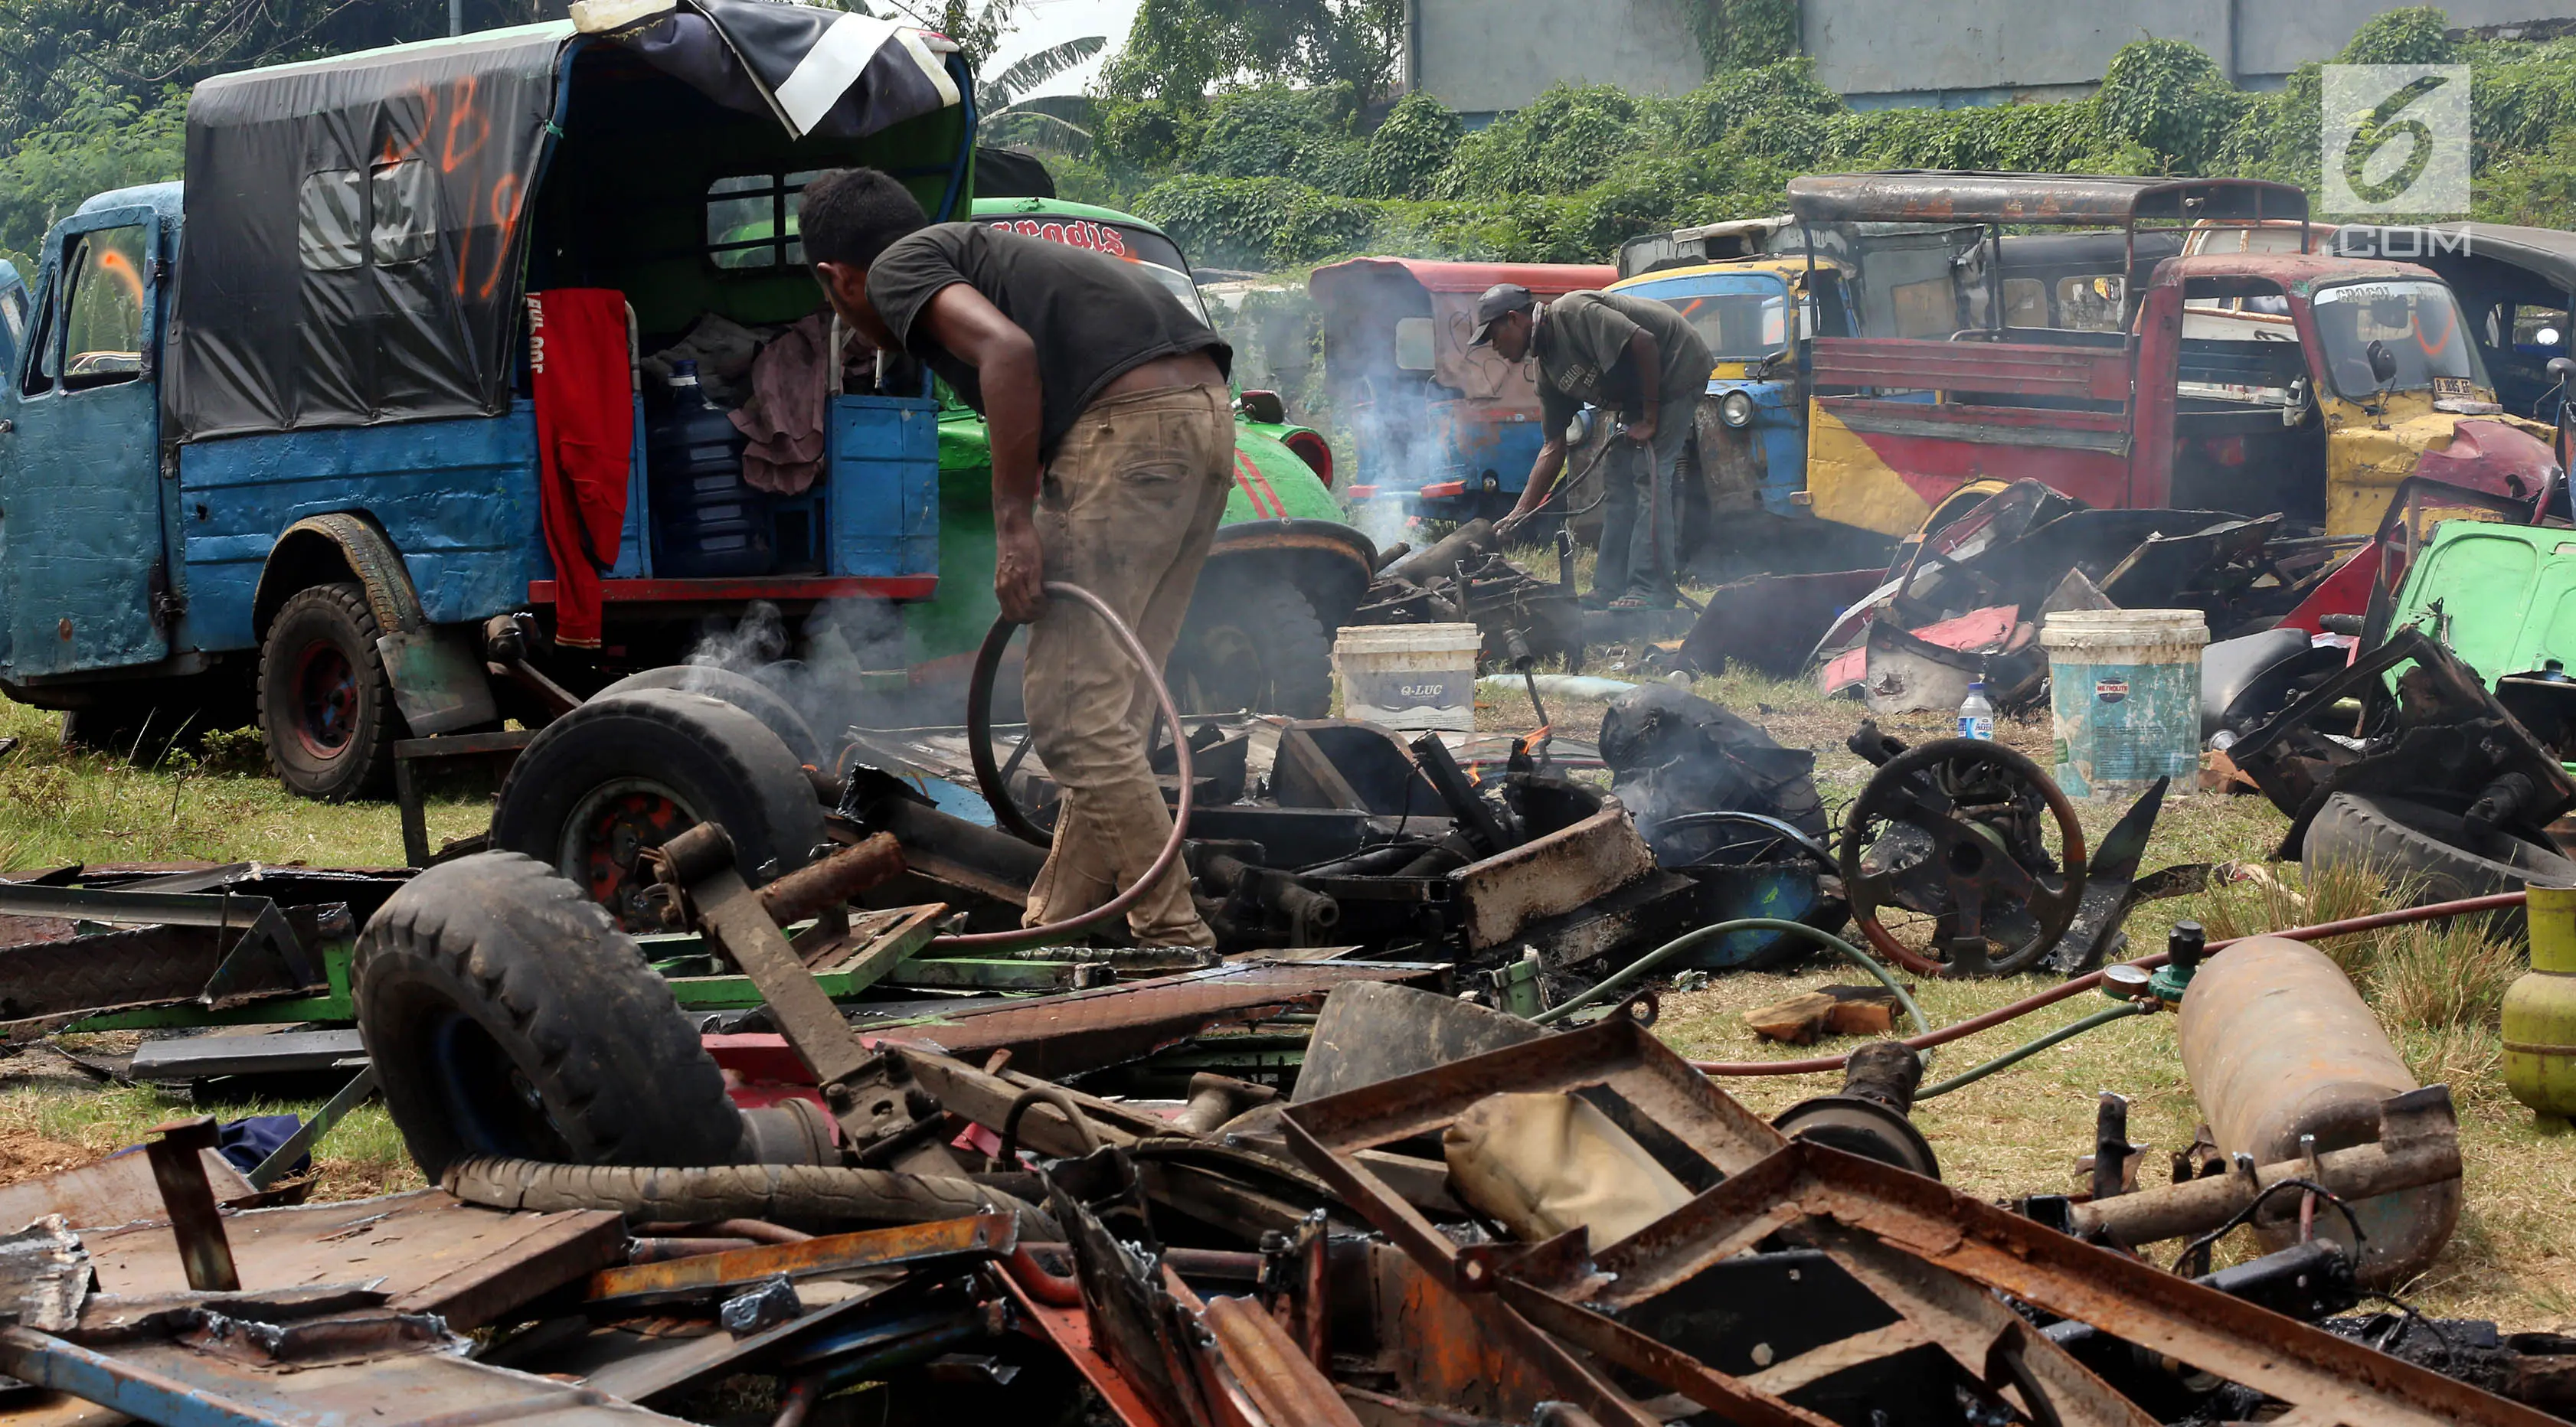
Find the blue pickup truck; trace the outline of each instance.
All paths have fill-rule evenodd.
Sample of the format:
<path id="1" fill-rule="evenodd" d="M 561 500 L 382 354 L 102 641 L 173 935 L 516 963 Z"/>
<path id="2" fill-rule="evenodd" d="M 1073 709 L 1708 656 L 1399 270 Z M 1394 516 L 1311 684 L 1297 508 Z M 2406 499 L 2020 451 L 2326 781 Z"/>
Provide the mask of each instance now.
<path id="1" fill-rule="evenodd" d="M 622 292 L 637 352 L 650 354 L 711 318 L 755 330 L 798 321 L 821 305 L 793 233 L 794 192 L 814 170 L 864 162 L 904 177 L 936 218 L 967 211 L 975 126 L 967 67 L 934 35 L 833 12 L 708 0 L 602 35 L 551 22 L 235 74 L 198 85 L 187 116 L 186 181 L 99 194 L 50 231 L 31 292 L 13 271 L 0 278 L 0 691 L 67 714 L 67 737 L 259 721 L 277 772 L 295 792 L 335 800 L 381 788 L 393 740 L 543 718 L 497 656 L 531 648 L 544 668 L 558 584 L 541 530 L 542 483 L 528 325 L 530 295 L 570 287 Z M 613 553 L 597 549 L 603 640 L 591 681 L 681 659 L 703 627 L 766 600 L 793 619 L 828 600 L 924 600 L 937 588 L 938 406 L 917 374 L 866 395 L 829 395 L 822 476 L 793 499 L 743 489 L 729 518 L 752 536 L 711 560 L 704 502 L 674 499 L 647 462 L 655 380 L 639 377 L 624 527 Z M 859 29 L 802 57 L 761 51 L 795 23 Z"/>

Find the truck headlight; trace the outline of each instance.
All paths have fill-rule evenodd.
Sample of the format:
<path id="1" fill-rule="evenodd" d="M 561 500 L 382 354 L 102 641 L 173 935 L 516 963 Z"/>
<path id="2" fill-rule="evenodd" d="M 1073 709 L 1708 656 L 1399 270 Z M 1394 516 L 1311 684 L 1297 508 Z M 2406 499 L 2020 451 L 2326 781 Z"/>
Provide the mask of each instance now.
<path id="1" fill-rule="evenodd" d="M 1741 429 L 1750 425 L 1755 415 L 1755 403 L 1748 393 L 1739 390 L 1726 393 L 1719 405 L 1719 414 L 1722 421 L 1728 428 Z"/>

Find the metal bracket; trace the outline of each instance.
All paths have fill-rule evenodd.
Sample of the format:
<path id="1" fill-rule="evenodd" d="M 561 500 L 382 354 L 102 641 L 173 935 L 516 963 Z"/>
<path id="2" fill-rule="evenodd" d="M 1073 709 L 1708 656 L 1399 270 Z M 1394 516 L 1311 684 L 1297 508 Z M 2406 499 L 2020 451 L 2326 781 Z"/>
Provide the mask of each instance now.
<path id="1" fill-rule="evenodd" d="M 208 1008 L 221 1009 L 251 994 L 326 985 L 326 971 L 297 936 L 276 903 L 268 898 L 239 896 L 228 892 L 203 894 L 59 887 L 15 884 L 0 886 L 0 915 L 63 919 L 126 926 L 185 926 L 215 929 L 219 942 L 233 927 L 243 929 L 196 997 Z M 264 954 L 286 974 L 287 986 L 255 986 L 250 984 Z"/>

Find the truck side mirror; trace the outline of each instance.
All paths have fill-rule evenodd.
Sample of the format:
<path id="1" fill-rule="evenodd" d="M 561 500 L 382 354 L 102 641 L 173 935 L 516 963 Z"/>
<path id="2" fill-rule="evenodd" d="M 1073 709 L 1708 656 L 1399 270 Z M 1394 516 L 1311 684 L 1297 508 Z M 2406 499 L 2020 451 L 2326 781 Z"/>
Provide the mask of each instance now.
<path id="1" fill-rule="evenodd" d="M 2551 358 L 2546 364 L 2545 369 L 2548 376 L 2558 383 L 2563 384 L 2567 383 L 2572 375 L 2576 375 L 2576 361 L 2566 357 Z"/>
<path id="2" fill-rule="evenodd" d="M 2383 387 L 2395 380 L 2398 371 L 2396 359 L 2383 342 L 2374 338 L 2366 347 L 2366 354 L 2374 381 Z"/>

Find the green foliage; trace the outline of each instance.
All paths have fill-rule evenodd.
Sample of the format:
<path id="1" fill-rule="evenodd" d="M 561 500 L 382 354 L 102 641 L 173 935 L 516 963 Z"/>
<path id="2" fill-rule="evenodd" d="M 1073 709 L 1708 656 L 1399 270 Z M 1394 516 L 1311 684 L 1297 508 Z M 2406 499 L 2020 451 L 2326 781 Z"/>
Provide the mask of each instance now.
<path id="1" fill-rule="evenodd" d="M 1201 173 L 1244 178 L 1294 175 L 1306 172 L 1326 148 L 1349 142 L 1331 114 L 1336 94 L 1294 91 L 1283 85 L 1266 85 L 1222 94 L 1211 102 L 1193 167 Z"/>
<path id="2" fill-rule="evenodd" d="M 2216 148 L 2241 113 L 2243 96 L 2230 85 L 2214 60 L 2196 47 L 2181 41 L 2149 39 L 2128 43 L 2117 52 L 2092 103 L 2097 106 L 2103 132 L 2194 168 Z"/>
<path id="3" fill-rule="evenodd" d="M 1360 169 L 1360 190 L 1364 197 L 1402 198 L 1423 194 L 1450 162 L 1464 130 L 1460 117 L 1428 93 L 1416 92 L 1399 101 L 1366 141 Z"/>
<path id="4" fill-rule="evenodd" d="M 1357 97 L 1377 96 L 1387 88 L 1396 72 L 1403 34 L 1404 0 L 1143 0 L 1125 48 L 1103 70 L 1101 92 L 1116 99 L 1196 99 L 1239 77 L 1314 87 L 1344 86 Z"/>
<path id="5" fill-rule="evenodd" d="M 1379 226 L 1381 214 L 1374 203 L 1330 195 L 1284 177 L 1232 179 L 1186 175 L 1160 184 L 1138 197 L 1134 211 L 1168 231 L 1197 265 L 1260 269 L 1293 266 L 1357 248 Z"/>
<path id="6" fill-rule="evenodd" d="M 1697 27 L 1703 57 L 1712 76 L 1733 70 L 1765 67 L 1799 54 L 1801 41 L 1800 8 L 1796 0 L 1702 0 Z"/>
<path id="7" fill-rule="evenodd" d="M 80 93 L 60 120 L 25 136 L 0 163 L 0 252 L 15 262 L 31 284 L 36 272 L 32 259 L 49 227 L 94 194 L 121 187 L 177 178 L 181 171 L 186 97 L 173 88 L 148 108 L 94 89 Z"/>
<path id="8" fill-rule="evenodd" d="M 199 78 L 252 66 L 444 35 L 447 27 L 446 6 L 417 0 L 71 0 L 0 0 L 0 142 L 12 141 L 65 115 L 84 95 L 97 94 L 149 108 L 169 85 L 191 86 Z M 468 30 L 523 23 L 562 11 L 544 0 L 465 0 L 464 19 Z"/>
<path id="9" fill-rule="evenodd" d="M 1738 68 L 1718 72 L 1698 88 L 1678 98 L 1658 103 L 1653 110 L 1664 130 L 1664 142 L 1683 149 L 1696 149 L 1731 141 L 1741 144 L 1747 151 L 1795 162 L 1810 162 L 1824 154 L 1832 135 L 1832 122 L 1846 112 L 1839 96 L 1816 80 L 1811 61 L 1801 55 L 1759 68 Z"/>
<path id="10" fill-rule="evenodd" d="M 1640 148 L 1645 137 L 1638 125 L 1640 100 L 1612 86 L 1577 86 L 1559 81 L 1522 110 L 1498 120 L 1460 141 L 1436 188 L 1442 198 L 1490 198 L 1508 195 L 1571 193 L 1600 181 L 1623 154 Z"/>
<path id="11" fill-rule="evenodd" d="M 2426 5 L 2384 11 L 2362 25 L 2337 58 L 2339 62 L 2350 64 L 2438 64 L 2454 62 L 2454 46 L 2445 34 L 2451 22 L 2439 6 Z"/>
<path id="12" fill-rule="evenodd" d="M 1093 135 L 1113 169 L 1146 174 L 1188 171 L 1196 161 L 1204 114 L 1196 104 L 1170 99 L 1154 98 L 1130 101 L 1103 101 Z"/>

